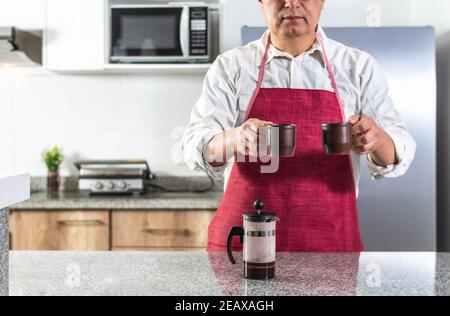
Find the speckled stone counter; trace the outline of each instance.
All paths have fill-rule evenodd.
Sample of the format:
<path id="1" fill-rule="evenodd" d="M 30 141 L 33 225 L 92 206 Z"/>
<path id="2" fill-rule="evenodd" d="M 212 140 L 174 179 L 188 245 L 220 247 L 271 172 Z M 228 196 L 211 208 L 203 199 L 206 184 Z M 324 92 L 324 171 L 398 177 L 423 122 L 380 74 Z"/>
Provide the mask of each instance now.
<path id="1" fill-rule="evenodd" d="M 8 262 L 9 258 L 8 257 L 9 244 L 8 227 L 8 209 L 0 209 L 0 296 L 4 296 L 8 294 Z"/>
<path id="2" fill-rule="evenodd" d="M 68 210 L 112 210 L 117 209 L 124 210 L 171 209 L 216 209 L 223 195 L 222 192 L 211 191 L 204 193 L 173 193 L 157 192 L 145 194 L 139 197 L 125 196 L 101 196 L 85 197 L 76 192 L 62 192 L 55 196 L 49 196 L 44 192 L 38 192 L 32 193 L 30 200 L 11 207 L 11 210 L 57 210 L 61 209 Z"/>
<path id="3" fill-rule="evenodd" d="M 8 174 L 0 172 L 0 296 L 8 294 L 8 260 L 9 238 L 8 219 L 9 213 L 7 208 L 11 205 L 24 201 L 30 197 L 30 177 L 28 173 L 20 173 Z"/>
<path id="4" fill-rule="evenodd" d="M 173 209 L 217 209 L 220 201 L 223 195 L 223 182 L 219 180 L 215 182 L 214 186 L 211 191 L 201 193 L 189 192 L 189 191 L 207 188 L 210 184 L 210 180 L 205 177 L 159 177 L 155 180 L 155 184 L 175 190 L 180 190 L 185 192 L 166 192 L 156 188 L 150 188 L 147 193 L 137 197 L 128 195 L 116 196 L 101 195 L 88 197 L 84 196 L 77 191 L 77 179 L 69 177 L 62 179 L 61 192 L 51 195 L 47 194 L 45 187 L 46 187 L 45 178 L 33 178 L 31 183 L 32 189 L 31 198 L 24 202 L 10 207 L 11 210 L 81 210 L 113 210 L 118 209 L 122 210 Z"/>
<path id="5" fill-rule="evenodd" d="M 324 254 L 278 253 L 277 258 L 276 278 L 269 281 L 255 281 L 243 279 L 242 264 L 232 265 L 224 253 L 150 252 L 134 253 L 114 252 L 10 252 L 10 295 L 17 295 L 205 295 L 243 295 L 254 296 L 277 295 L 450 295 L 450 255 L 431 253 L 372 253 L 350 254 Z M 237 253 L 238 263 L 241 257 Z"/>

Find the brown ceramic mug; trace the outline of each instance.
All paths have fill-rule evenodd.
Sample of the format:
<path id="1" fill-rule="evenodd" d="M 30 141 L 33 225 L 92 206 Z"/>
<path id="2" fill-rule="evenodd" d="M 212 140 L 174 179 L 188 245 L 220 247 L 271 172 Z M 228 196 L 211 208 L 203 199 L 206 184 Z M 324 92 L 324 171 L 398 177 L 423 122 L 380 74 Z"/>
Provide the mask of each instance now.
<path id="1" fill-rule="evenodd" d="M 297 143 L 297 129 L 296 125 L 292 124 L 272 124 L 260 129 L 259 134 L 259 151 L 260 155 L 266 155 L 274 157 L 292 158 L 295 154 Z"/>
<path id="2" fill-rule="evenodd" d="M 352 125 L 347 122 L 342 123 L 332 123 L 322 124 L 322 135 L 324 152 L 328 155 L 347 155 L 351 153 L 352 147 L 352 133 L 351 129 Z"/>

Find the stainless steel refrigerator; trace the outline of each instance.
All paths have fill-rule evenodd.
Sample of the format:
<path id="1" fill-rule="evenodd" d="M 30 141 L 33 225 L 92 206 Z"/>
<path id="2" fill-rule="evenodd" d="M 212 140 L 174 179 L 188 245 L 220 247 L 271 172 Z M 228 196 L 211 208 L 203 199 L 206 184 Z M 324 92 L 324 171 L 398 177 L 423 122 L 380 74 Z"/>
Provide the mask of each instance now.
<path id="1" fill-rule="evenodd" d="M 363 164 L 358 202 L 361 229 L 366 251 L 436 251 L 437 239 L 436 146 L 436 114 L 437 110 L 436 83 L 436 54 L 434 29 L 430 27 L 384 27 L 376 28 L 352 27 L 350 28 L 324 28 L 328 37 L 348 45 L 368 52 L 379 62 L 389 83 L 391 96 L 397 109 L 401 114 L 406 122 L 410 131 L 417 143 L 417 150 L 414 162 L 405 176 L 394 179 L 372 180 L 366 168 Z M 242 30 L 242 44 L 258 39 L 263 34 L 265 28 L 244 26 Z"/>

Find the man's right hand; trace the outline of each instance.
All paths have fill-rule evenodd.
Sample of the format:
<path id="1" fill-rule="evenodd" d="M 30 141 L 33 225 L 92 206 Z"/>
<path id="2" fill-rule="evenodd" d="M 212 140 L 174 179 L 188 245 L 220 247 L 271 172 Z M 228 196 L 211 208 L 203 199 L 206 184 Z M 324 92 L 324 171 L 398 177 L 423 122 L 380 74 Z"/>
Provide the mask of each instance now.
<path id="1" fill-rule="evenodd" d="M 264 121 L 252 118 L 246 121 L 240 126 L 224 132 L 215 136 L 208 145 L 204 153 L 205 160 L 214 167 L 224 166 L 228 162 L 230 158 L 236 155 L 251 156 L 258 157 L 258 137 L 259 129 L 267 126 L 273 124 L 272 122 Z"/>

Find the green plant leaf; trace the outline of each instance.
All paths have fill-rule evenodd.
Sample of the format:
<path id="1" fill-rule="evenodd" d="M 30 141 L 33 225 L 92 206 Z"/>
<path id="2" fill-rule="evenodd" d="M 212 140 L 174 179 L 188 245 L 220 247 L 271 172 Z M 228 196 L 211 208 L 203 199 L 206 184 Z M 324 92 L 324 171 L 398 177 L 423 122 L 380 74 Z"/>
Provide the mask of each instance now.
<path id="1" fill-rule="evenodd" d="M 64 155 L 62 153 L 62 149 L 56 146 L 52 146 L 54 147 L 44 149 L 42 153 L 42 159 L 46 166 L 49 172 L 58 172 L 60 166 L 64 159 Z"/>

